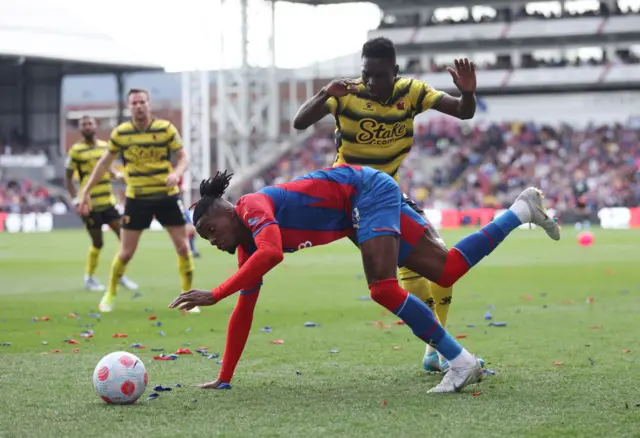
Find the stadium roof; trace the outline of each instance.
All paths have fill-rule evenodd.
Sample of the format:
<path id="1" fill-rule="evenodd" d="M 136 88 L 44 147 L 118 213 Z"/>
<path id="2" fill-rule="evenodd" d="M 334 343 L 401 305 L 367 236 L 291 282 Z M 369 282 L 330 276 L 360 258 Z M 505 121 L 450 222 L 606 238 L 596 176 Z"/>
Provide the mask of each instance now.
<path id="1" fill-rule="evenodd" d="M 0 5 L 0 55 L 52 60 L 75 63 L 82 63 L 113 67 L 122 70 L 163 70 L 161 66 L 143 58 L 134 50 L 95 29 L 91 22 L 83 22 L 72 15 L 62 6 L 63 2 L 52 0 L 1 0 Z M 95 19 L 100 20 L 99 13 Z"/>

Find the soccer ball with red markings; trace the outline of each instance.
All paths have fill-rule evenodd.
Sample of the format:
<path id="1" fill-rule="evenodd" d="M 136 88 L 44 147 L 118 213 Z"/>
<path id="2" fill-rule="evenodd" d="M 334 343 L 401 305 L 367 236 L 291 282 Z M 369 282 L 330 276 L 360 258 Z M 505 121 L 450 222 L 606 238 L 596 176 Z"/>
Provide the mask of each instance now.
<path id="1" fill-rule="evenodd" d="M 94 370 L 93 379 L 95 389 L 99 397 L 108 404 L 129 404 L 133 403 L 145 392 L 148 381 L 148 375 L 142 361 L 136 356 L 127 352 L 122 351 L 109 354 L 101 359 Z"/>

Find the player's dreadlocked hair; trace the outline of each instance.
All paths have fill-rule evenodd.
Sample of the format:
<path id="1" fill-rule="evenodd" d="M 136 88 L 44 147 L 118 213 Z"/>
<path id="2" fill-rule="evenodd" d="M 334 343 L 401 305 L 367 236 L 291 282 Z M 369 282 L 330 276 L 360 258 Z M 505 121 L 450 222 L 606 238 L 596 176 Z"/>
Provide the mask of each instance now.
<path id="1" fill-rule="evenodd" d="M 380 58 L 388 60 L 394 63 L 396 62 L 396 51 L 394 43 L 390 39 L 383 37 L 379 37 L 368 40 L 363 46 L 361 58 Z"/>
<path id="2" fill-rule="evenodd" d="M 199 191 L 202 198 L 190 207 L 194 209 L 193 218 L 193 223 L 197 224 L 199 219 L 203 216 L 216 200 L 222 197 L 229 184 L 233 174 L 228 174 L 226 170 L 223 172 L 216 172 L 215 176 L 209 178 L 201 182 Z"/>

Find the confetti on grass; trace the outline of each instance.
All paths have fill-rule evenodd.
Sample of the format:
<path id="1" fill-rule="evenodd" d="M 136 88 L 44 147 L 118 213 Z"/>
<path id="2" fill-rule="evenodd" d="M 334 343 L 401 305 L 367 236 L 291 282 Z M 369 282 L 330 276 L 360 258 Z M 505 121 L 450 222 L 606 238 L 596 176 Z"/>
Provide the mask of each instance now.
<path id="1" fill-rule="evenodd" d="M 492 322 L 488 325 L 490 326 L 497 327 L 506 327 L 507 325 L 507 323 L 505 322 Z"/>
<path id="2" fill-rule="evenodd" d="M 153 386 L 153 390 L 157 392 L 161 392 L 172 391 L 172 388 L 170 387 L 163 387 L 162 385 L 158 385 L 154 387 Z"/>
<path id="3" fill-rule="evenodd" d="M 177 360 L 179 356 L 175 354 L 168 354 L 170 355 L 164 354 L 159 355 L 161 356 L 154 356 L 154 360 Z"/>

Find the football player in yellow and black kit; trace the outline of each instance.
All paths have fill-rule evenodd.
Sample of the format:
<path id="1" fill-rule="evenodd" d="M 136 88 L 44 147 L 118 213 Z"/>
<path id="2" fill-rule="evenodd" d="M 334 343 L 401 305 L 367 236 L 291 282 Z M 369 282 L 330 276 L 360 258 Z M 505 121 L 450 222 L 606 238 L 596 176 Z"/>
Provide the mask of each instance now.
<path id="1" fill-rule="evenodd" d="M 391 175 L 397 180 L 399 168 L 413 146 L 413 120 L 416 115 L 431 109 L 462 119 L 472 119 L 476 106 L 475 94 L 476 86 L 475 66 L 466 59 L 455 60 L 455 68 L 448 69 L 462 97 L 457 98 L 436 90 L 423 81 L 398 76 L 399 68 L 397 64 L 395 47 L 389 39 L 381 37 L 370 40 L 364 44 L 362 51 L 362 76 L 354 80 L 334 80 L 306 102 L 299 110 L 294 120 L 294 127 L 302 131 L 331 113 L 335 117 L 337 154 L 334 165 L 345 163 L 373 167 Z M 445 327 L 452 294 L 452 288 L 443 288 L 402 267 L 399 272 L 403 288 L 427 303 L 436 314 L 441 324 Z M 426 371 L 447 371 L 449 365 L 443 358 L 439 358 L 434 348 L 428 345 L 422 364 Z M 444 245 L 443 241 L 433 228 L 430 236 L 434 244 Z M 425 215 L 416 203 L 404 195 L 406 200 L 418 214 Z"/>
<path id="2" fill-rule="evenodd" d="M 90 201 L 89 193 L 102 178 L 118 155 L 122 157 L 125 166 L 127 186 L 124 215 L 122 219 L 121 246 L 120 251 L 113 261 L 109 285 L 100 303 L 100 311 L 109 312 L 113 310 L 118 283 L 137 248 L 142 232 L 149 227 L 154 217 L 169 233 L 178 255 L 178 263 L 182 292 L 190 290 L 194 268 L 192 256 L 187 243 L 186 221 L 179 197 L 179 181 L 188 166 L 188 158 L 183 148 L 181 138 L 176 128 L 169 121 L 152 118 L 148 91 L 139 89 L 133 89 L 126 95 L 132 119 L 116 127 L 112 132 L 109 143 L 108 152 L 98 163 L 81 195 L 79 210 L 86 215 Z M 174 169 L 170 160 L 172 152 L 176 158 L 176 165 Z"/>
<path id="3" fill-rule="evenodd" d="M 102 227 L 106 224 L 120 237 L 120 213 L 116 210 L 111 178 L 123 180 L 122 175 L 113 169 L 103 175 L 102 179 L 88 192 L 91 199 L 91 209 L 88 215 L 82 217 L 92 242 L 87 258 L 84 285 L 85 289 L 93 291 L 105 291 L 104 286 L 94 277 L 103 243 Z M 78 177 L 80 189 L 86 184 L 90 175 L 97 163 L 107 151 L 109 143 L 96 138 L 96 123 L 93 117 L 85 116 L 80 119 L 80 131 L 85 140 L 74 144 L 70 149 L 67 156 L 65 185 L 71 197 L 77 202 L 74 175 Z M 123 276 L 119 282 L 126 288 L 132 290 L 137 290 L 137 284 Z"/>

